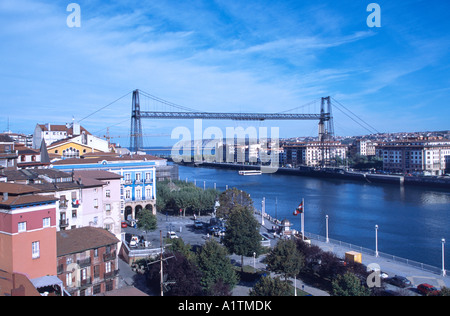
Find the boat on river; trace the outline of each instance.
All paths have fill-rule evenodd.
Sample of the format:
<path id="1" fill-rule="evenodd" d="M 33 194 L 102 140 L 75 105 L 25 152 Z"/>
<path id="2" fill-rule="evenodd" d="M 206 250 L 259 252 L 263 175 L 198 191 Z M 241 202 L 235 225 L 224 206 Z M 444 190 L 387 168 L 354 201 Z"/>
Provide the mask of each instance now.
<path id="1" fill-rule="evenodd" d="M 239 170 L 239 175 L 244 176 L 257 176 L 262 175 L 262 171 L 256 170 L 241 170 L 240 172 Z"/>

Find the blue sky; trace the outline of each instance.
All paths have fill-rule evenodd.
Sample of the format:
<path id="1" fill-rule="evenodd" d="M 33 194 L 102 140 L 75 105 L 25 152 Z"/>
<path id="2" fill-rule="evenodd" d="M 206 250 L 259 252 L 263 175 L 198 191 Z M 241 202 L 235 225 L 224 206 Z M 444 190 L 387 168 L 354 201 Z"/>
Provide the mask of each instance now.
<path id="1" fill-rule="evenodd" d="M 448 130 L 450 113 L 448 102 L 450 94 L 450 42 L 449 1 L 377 1 L 381 8 L 382 28 L 370 28 L 366 25 L 368 0 L 313 1 L 219 0 L 177 1 L 173 0 L 131 1 L 75 1 L 81 8 L 81 28 L 70 28 L 66 25 L 68 1 L 0 0 L 0 82 L 0 130 L 6 130 L 8 117 L 12 131 L 31 133 L 37 123 L 64 123 L 79 120 L 135 89 L 140 89 L 171 102 L 202 111 L 227 112 L 260 112 L 277 113 L 316 101 L 314 106 L 304 107 L 304 111 L 316 112 L 320 97 L 331 96 L 381 132 Z M 125 136 L 130 129 L 131 95 L 83 121 L 83 125 L 92 132 L 102 134 L 110 126 L 111 134 Z M 281 136 L 316 136 L 318 124 L 310 122 L 267 122 L 252 124 L 279 127 Z M 175 121 L 144 121 L 145 134 L 170 134 L 175 126 L 193 127 L 193 122 Z M 335 132 L 340 135 L 359 135 L 369 133 L 335 109 Z M 146 146 L 168 144 L 169 138 L 147 138 Z M 218 127 L 235 126 L 235 122 L 207 122 Z M 150 109 L 152 102 L 142 99 L 143 106 Z M 127 139 L 115 139 L 125 144 Z"/>

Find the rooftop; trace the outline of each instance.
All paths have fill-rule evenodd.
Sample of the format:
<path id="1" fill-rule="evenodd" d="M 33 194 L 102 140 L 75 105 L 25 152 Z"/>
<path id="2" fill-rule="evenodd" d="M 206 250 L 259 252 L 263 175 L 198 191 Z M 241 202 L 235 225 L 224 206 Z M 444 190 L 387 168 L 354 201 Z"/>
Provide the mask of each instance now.
<path id="1" fill-rule="evenodd" d="M 113 234 L 103 228 L 89 227 L 84 227 L 75 229 L 57 232 L 57 256 L 60 257 L 66 255 L 83 252 L 87 250 L 100 248 L 120 242 Z"/>

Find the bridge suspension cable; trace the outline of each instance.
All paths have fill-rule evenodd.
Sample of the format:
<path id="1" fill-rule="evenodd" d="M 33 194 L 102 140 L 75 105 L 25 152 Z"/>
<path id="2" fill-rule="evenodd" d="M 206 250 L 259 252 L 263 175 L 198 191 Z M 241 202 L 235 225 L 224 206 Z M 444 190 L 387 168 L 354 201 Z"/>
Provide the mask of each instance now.
<path id="1" fill-rule="evenodd" d="M 335 109 L 336 108 L 345 115 L 353 121 L 369 132 L 369 133 L 374 134 L 380 133 L 378 130 L 366 122 L 357 115 L 350 110 L 341 103 L 335 99 L 333 98 L 332 98 Z M 353 117 L 351 116 L 347 113 L 343 111 L 340 107 L 341 107 L 352 115 L 353 115 Z"/>

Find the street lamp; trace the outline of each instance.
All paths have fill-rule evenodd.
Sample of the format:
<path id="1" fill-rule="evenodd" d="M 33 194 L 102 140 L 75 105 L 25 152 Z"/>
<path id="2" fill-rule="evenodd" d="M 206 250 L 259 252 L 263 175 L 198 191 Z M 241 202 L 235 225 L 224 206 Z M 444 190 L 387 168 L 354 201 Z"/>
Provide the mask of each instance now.
<path id="1" fill-rule="evenodd" d="M 378 257 L 379 257 L 378 248 L 378 230 L 379 226 L 377 225 L 375 225 L 376 241 L 376 245 L 375 256 Z"/>
<path id="2" fill-rule="evenodd" d="M 329 217 L 330 216 L 326 215 L 326 243 L 329 243 L 329 240 L 328 227 L 329 229 L 328 225 Z"/>
<path id="3" fill-rule="evenodd" d="M 442 243 L 442 276 L 446 277 L 445 262 L 445 243 L 446 241 L 443 237 L 441 241 Z"/>

